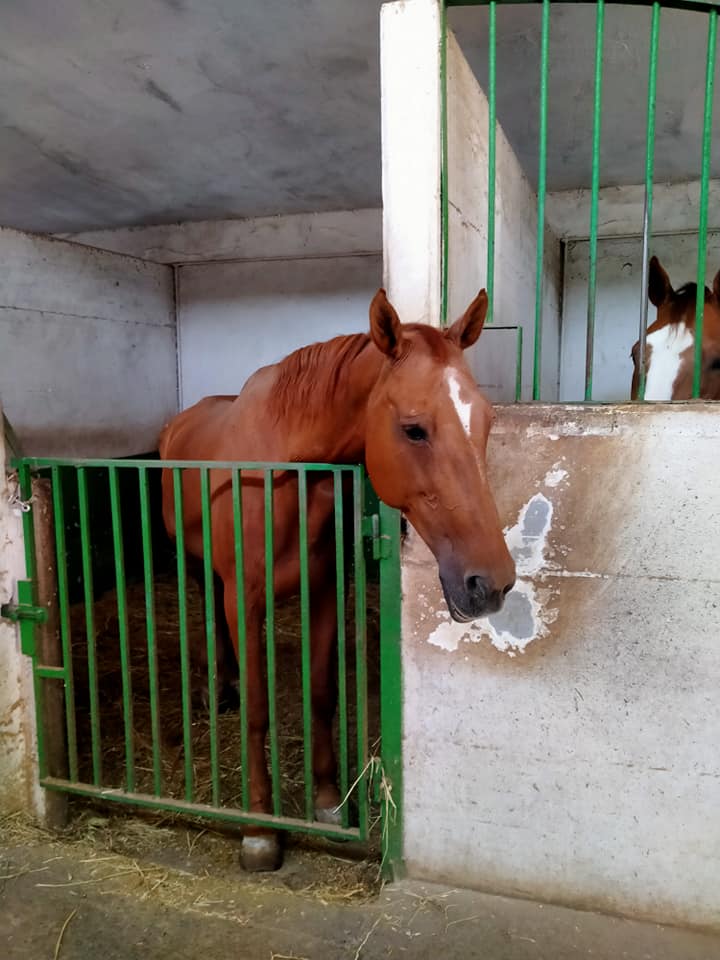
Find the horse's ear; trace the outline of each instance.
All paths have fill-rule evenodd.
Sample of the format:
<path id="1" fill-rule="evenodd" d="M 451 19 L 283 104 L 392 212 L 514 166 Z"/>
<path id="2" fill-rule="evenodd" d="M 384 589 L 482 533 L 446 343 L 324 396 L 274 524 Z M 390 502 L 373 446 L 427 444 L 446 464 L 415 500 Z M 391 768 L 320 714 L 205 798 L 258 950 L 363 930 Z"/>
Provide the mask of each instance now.
<path id="1" fill-rule="evenodd" d="M 377 292 L 371 302 L 369 310 L 370 324 L 370 334 L 374 343 L 379 350 L 394 359 L 398 357 L 402 351 L 403 336 L 401 323 L 397 313 L 387 298 L 385 290 L 381 288 Z"/>
<path id="2" fill-rule="evenodd" d="M 488 308 L 488 299 L 486 291 L 482 289 L 463 314 L 446 332 L 446 337 L 463 350 L 473 345 L 478 339 L 482 331 Z"/>
<path id="3" fill-rule="evenodd" d="M 713 281 L 713 293 L 717 301 L 720 302 L 720 269 L 716 274 Z"/>
<path id="4" fill-rule="evenodd" d="M 650 261 L 649 266 L 648 295 L 650 300 L 654 306 L 659 307 L 669 299 L 673 292 L 669 276 L 660 263 L 657 257 L 653 256 Z"/>

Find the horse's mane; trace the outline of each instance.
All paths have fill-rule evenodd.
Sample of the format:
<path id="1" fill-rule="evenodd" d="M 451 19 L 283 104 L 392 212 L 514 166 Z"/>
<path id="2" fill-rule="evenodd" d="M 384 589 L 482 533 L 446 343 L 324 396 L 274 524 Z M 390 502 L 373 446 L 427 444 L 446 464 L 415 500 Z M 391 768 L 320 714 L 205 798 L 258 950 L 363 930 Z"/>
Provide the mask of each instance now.
<path id="1" fill-rule="evenodd" d="M 684 309 L 692 303 L 696 303 L 697 295 L 697 283 L 693 282 L 688 282 L 684 284 L 673 293 L 673 299 L 679 308 Z M 704 298 L 705 302 L 711 299 L 712 294 L 708 287 L 704 287 Z"/>
<path id="2" fill-rule="evenodd" d="M 293 411 L 302 411 L 303 416 L 312 419 L 324 412 L 336 393 L 351 364 L 370 343 L 369 335 L 364 333 L 339 336 L 327 341 L 313 344 L 296 350 L 279 363 L 270 403 L 270 410 L 278 419 Z"/>

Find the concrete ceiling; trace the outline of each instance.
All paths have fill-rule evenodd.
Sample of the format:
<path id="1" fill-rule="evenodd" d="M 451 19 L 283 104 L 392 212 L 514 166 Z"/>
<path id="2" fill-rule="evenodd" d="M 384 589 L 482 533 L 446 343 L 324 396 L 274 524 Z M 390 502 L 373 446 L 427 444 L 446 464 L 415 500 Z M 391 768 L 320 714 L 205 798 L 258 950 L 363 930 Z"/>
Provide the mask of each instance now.
<path id="1" fill-rule="evenodd" d="M 596 6 L 591 3 L 553 4 L 550 24 L 548 104 L 548 187 L 557 191 L 591 185 Z M 600 169 L 602 185 L 611 186 L 644 182 L 651 8 L 608 3 L 605 8 L 605 30 Z M 707 35 L 707 17 L 695 12 L 662 10 L 657 88 L 655 179 L 661 182 L 677 182 L 700 177 Z M 532 184 L 537 186 L 541 10 L 539 5 L 511 4 L 497 7 L 497 115 Z M 487 85 L 487 8 L 451 9 L 448 19 L 482 87 Z M 713 172 L 720 173 L 720 84 L 716 82 Z"/>
<path id="2" fill-rule="evenodd" d="M 381 200 L 378 22 L 379 0 L 183 0 L 5 0 L 0 38 L 0 224 L 55 233 L 128 225 L 380 206 Z M 555 190 L 589 183 L 594 31 L 594 7 L 563 4 L 552 9 L 548 183 Z M 643 178 L 648 10 L 608 6 L 602 180 L 606 184 L 637 182 Z M 699 172 L 706 24 L 704 16 L 664 11 L 659 89 L 657 179 L 679 180 Z M 537 79 L 539 68 L 539 10 L 535 5 L 499 7 L 498 114 L 531 180 L 537 168 Z M 476 7 L 451 11 L 450 20 L 481 82 L 486 75 L 486 10 Z"/>
<path id="3" fill-rule="evenodd" d="M 125 225 L 379 206 L 381 201 L 378 30 L 380 0 L 3 0 L 0 35 L 0 224 L 34 230 L 56 232 Z"/>

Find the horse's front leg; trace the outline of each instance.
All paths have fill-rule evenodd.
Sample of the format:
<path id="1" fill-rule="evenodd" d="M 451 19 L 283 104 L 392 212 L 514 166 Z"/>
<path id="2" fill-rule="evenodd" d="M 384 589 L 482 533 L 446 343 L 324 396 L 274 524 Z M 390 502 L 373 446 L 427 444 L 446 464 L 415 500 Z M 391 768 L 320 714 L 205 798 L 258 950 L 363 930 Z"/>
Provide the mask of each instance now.
<path id="1" fill-rule="evenodd" d="M 262 626 L 265 612 L 262 604 L 248 600 L 246 608 L 246 642 L 247 688 L 240 691 L 240 696 L 244 698 L 247 705 L 250 812 L 272 814 L 272 788 L 266 762 L 265 747 L 269 723 L 267 688 L 263 678 L 263 659 Z M 282 848 L 278 832 L 268 828 L 251 826 L 244 829 L 241 847 L 241 865 L 248 871 L 271 871 L 279 868 L 282 863 Z M 234 575 L 226 585 L 224 598 L 226 615 L 236 652 L 238 651 L 238 630 L 237 601 Z"/>
<path id="2" fill-rule="evenodd" d="M 332 566 L 328 566 L 323 577 L 315 579 L 316 585 L 311 598 L 311 676 L 313 727 L 313 770 L 316 790 L 315 801 L 315 814 L 317 821 L 339 825 L 341 816 L 337 808 L 342 799 L 337 786 L 337 766 L 332 737 L 332 728 L 337 702 L 337 617 L 335 583 Z"/>

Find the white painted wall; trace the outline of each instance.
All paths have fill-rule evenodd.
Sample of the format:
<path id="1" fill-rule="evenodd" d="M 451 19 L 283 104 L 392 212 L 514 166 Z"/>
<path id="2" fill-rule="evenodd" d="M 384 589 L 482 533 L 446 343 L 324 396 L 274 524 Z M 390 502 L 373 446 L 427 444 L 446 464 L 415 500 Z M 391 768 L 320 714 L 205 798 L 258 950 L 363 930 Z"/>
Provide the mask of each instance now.
<path id="1" fill-rule="evenodd" d="M 238 393 L 247 378 L 261 366 L 278 361 L 301 346 L 342 334 L 368 330 L 368 305 L 382 281 L 382 259 L 380 254 L 369 255 L 288 259 L 184 265 L 178 268 L 178 330 L 181 403 L 185 408 L 208 394 Z"/>
<path id="2" fill-rule="evenodd" d="M 382 246 L 382 215 L 380 209 L 365 209 L 245 219 L 189 222 L 123 229 L 92 231 L 59 236 L 80 243 L 161 263 L 176 264 L 213 260 L 234 260 L 332 256 L 338 253 L 355 254 L 379 252 Z"/>
<path id="3" fill-rule="evenodd" d="M 435 561 L 412 534 L 403 564 L 404 778 L 405 857 L 410 876 L 653 918 L 662 922 L 720 925 L 720 819 L 720 699 L 720 599 L 717 465 L 720 461 L 720 419 L 715 411 L 701 405 L 686 408 L 621 406 L 586 408 L 519 406 L 501 408 L 490 446 L 491 480 L 518 564 L 519 582 L 502 614 L 470 626 L 451 623 L 440 591 Z"/>
<path id="4" fill-rule="evenodd" d="M 9 621 L 0 618 L 0 815 L 4 816 L 20 810 L 32 810 L 42 814 L 42 792 L 36 787 L 32 762 L 35 746 L 34 704 L 30 663 L 20 652 L 19 630 Z M 11 496 L 17 493 L 17 486 L 6 474 L 6 455 L 3 437 L 0 432 L 0 605 L 17 600 L 16 585 L 18 578 L 22 578 L 25 572 L 21 514 L 10 502 Z M 0 421 L 3 409 L 0 405 Z"/>
<path id="5" fill-rule="evenodd" d="M 629 400 L 633 367 L 629 352 L 638 337 L 641 301 L 644 294 L 641 288 L 642 260 L 642 236 L 607 238 L 598 242 L 598 254 L 593 399 L 599 401 Z M 584 388 L 589 242 L 585 240 L 571 240 L 566 243 L 560 399 L 566 401 L 582 400 Z M 675 287 L 696 279 L 697 263 L 697 235 L 683 234 L 654 236 L 651 247 L 669 273 Z M 720 232 L 709 233 L 706 275 L 708 285 L 720 267 Z M 656 319 L 656 307 L 648 303 L 648 325 Z"/>
<path id="6" fill-rule="evenodd" d="M 447 64 L 449 188 L 449 260 L 448 321 L 459 316 L 481 287 L 487 284 L 488 144 L 488 103 L 452 32 L 448 31 Z M 498 124 L 496 140 L 496 173 L 495 274 L 493 327 L 523 327 L 522 395 L 526 400 L 532 398 L 537 225 L 537 199 L 503 131 Z M 559 368 L 560 284 L 561 272 L 560 243 L 549 227 L 545 239 L 541 395 L 544 400 L 557 400 Z M 517 331 L 513 330 L 494 330 L 489 325 L 469 358 L 478 381 L 493 401 L 515 400 Z"/>
<path id="7" fill-rule="evenodd" d="M 159 428 L 177 408 L 176 350 L 171 269 L 166 267 L 4 228 L 0 231 L 0 398 L 27 454 L 45 455 L 122 456 L 154 449 Z"/>

